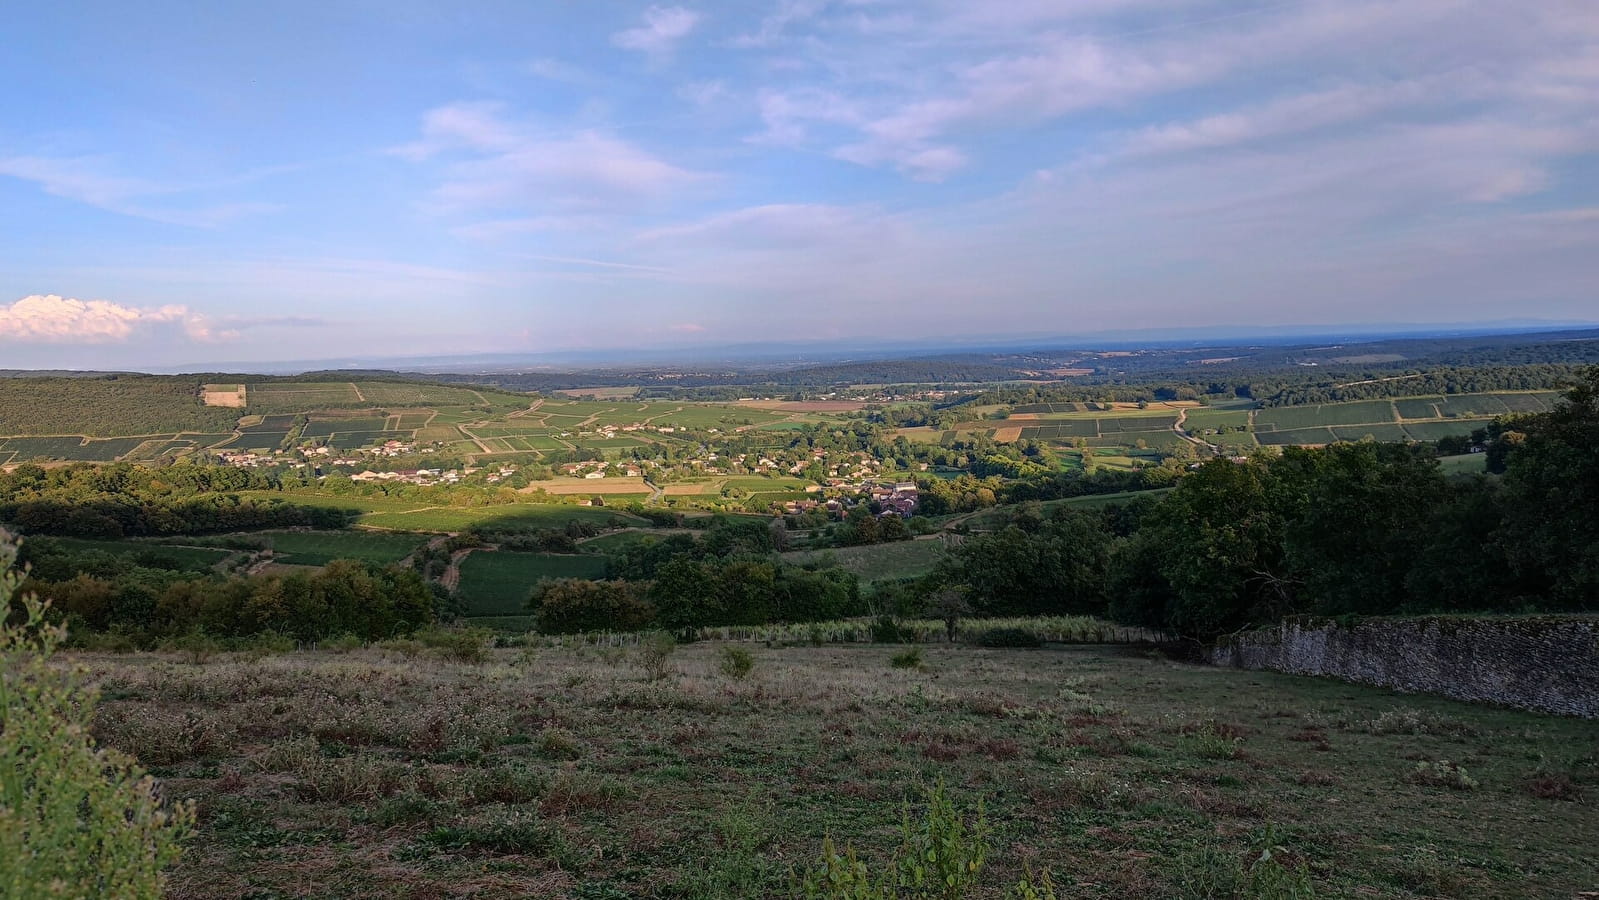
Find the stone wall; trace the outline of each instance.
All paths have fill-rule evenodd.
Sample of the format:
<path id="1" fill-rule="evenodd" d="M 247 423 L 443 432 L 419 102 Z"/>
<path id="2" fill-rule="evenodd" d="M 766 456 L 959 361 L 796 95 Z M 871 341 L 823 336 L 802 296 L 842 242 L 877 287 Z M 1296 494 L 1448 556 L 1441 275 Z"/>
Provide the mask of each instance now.
<path id="1" fill-rule="evenodd" d="M 1324 619 L 1293 619 L 1276 626 L 1225 638 L 1210 654 L 1213 664 L 1330 677 L 1408 692 L 1434 693 L 1454 698 L 1599 719 L 1599 617 L 1551 616 L 1546 617 L 1479 617 L 1374 618 L 1347 623 Z"/>

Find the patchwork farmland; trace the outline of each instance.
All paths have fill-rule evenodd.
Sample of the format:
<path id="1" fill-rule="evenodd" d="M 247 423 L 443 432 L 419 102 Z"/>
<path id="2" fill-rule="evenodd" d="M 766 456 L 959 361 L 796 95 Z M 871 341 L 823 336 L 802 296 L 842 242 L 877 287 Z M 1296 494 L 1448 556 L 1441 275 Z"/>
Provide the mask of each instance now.
<path id="1" fill-rule="evenodd" d="M 1002 423 L 961 423 L 961 431 L 980 430 L 999 442 L 1033 440 L 1065 447 L 1127 447 L 1168 448 L 1188 438 L 1208 443 L 1233 453 L 1259 446 L 1316 445 L 1369 438 L 1383 442 L 1434 441 L 1447 436 L 1468 435 L 1497 416 L 1547 410 L 1557 394 L 1549 390 L 1404 398 L 1264 408 L 1248 401 L 1205 407 L 1190 403 L 1150 404 L 1144 409 L 1132 404 L 1047 403 L 1016 406 Z M 911 441 L 938 443 L 954 439 L 960 431 L 908 427 L 897 432 Z"/>

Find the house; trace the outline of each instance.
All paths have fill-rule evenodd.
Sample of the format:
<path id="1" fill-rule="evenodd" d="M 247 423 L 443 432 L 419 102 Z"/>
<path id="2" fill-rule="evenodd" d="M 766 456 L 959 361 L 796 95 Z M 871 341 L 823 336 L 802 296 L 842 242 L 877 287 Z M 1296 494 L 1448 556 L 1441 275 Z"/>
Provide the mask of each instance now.
<path id="1" fill-rule="evenodd" d="M 605 477 L 603 470 L 596 470 L 585 473 L 584 478 L 589 480 L 602 479 Z"/>

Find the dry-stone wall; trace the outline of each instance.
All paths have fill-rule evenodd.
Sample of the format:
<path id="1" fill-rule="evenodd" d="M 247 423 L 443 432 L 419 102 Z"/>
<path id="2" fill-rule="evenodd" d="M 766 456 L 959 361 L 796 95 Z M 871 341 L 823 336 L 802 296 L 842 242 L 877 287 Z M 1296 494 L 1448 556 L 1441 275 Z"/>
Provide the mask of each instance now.
<path id="1" fill-rule="evenodd" d="M 1409 692 L 1435 693 L 1455 698 L 1599 719 L 1599 617 L 1549 617 L 1460 618 L 1446 617 L 1368 619 L 1349 624 L 1325 619 L 1299 619 L 1225 639 L 1211 652 L 1214 664 L 1336 678 Z"/>

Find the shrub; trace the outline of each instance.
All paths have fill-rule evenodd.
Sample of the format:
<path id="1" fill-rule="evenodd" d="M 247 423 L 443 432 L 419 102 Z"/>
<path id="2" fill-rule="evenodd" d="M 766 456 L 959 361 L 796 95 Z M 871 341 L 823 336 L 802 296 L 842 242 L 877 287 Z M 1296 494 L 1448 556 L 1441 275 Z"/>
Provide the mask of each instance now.
<path id="1" fill-rule="evenodd" d="M 752 653 L 745 648 L 729 645 L 725 645 L 720 648 L 717 666 L 719 671 L 725 676 L 735 679 L 742 679 L 748 676 L 754 667 L 754 658 Z"/>
<path id="2" fill-rule="evenodd" d="M 436 628 L 416 632 L 413 636 L 415 640 L 441 658 L 451 661 L 472 664 L 484 662 L 487 658 L 487 649 L 492 640 L 492 633 L 484 628 Z"/>
<path id="3" fill-rule="evenodd" d="M 277 632 L 268 631 L 254 636 L 241 643 L 240 649 L 255 658 L 261 658 L 269 655 L 289 653 L 294 651 L 297 647 L 297 643 L 293 637 Z"/>
<path id="4" fill-rule="evenodd" d="M 891 616 L 883 615 L 874 620 L 871 626 L 871 640 L 875 643 L 903 643 L 907 641 L 907 635 Z"/>
<path id="5" fill-rule="evenodd" d="M 198 630 L 194 630 L 182 635 L 169 639 L 161 644 L 159 649 L 164 652 L 180 654 L 187 662 L 198 666 L 207 662 L 223 649 L 221 644 L 217 639 Z"/>
<path id="6" fill-rule="evenodd" d="M 1542 799 L 1577 802 L 1582 800 L 1583 794 L 1581 787 L 1566 773 L 1539 770 L 1533 773 L 1525 783 L 1526 790 L 1532 796 Z"/>
<path id="7" fill-rule="evenodd" d="M 980 646 L 994 648 L 1037 648 L 1043 646 L 1043 641 L 1035 634 L 1025 629 L 1013 627 L 987 629 L 976 636 L 974 642 Z"/>
<path id="8" fill-rule="evenodd" d="M 0 798 L 0 861 L 0 897 L 89 896 L 156 900 L 163 892 L 162 868 L 180 855 L 180 841 L 193 821 L 193 805 L 185 803 L 163 808 L 154 781 L 121 752 L 95 746 L 88 734 L 97 696 L 93 688 L 84 686 L 82 670 L 51 666 L 50 658 L 66 637 L 64 629 L 46 623 L 47 604 L 25 595 L 14 612 L 21 620 L 13 625 L 0 616 Z M 10 569 L 16 549 L 0 531 L 0 610 L 10 610 L 21 577 Z"/>
<path id="9" fill-rule="evenodd" d="M 360 637 L 348 632 L 347 632 L 322 640 L 318 646 L 322 649 L 337 653 L 344 653 L 359 649 L 364 646 L 364 642 Z"/>
<path id="10" fill-rule="evenodd" d="M 647 679 L 651 681 L 663 680 L 670 672 L 670 657 L 676 648 L 676 640 L 667 632 L 655 632 L 641 640 L 637 651 L 639 664 L 644 670 Z"/>
<path id="11" fill-rule="evenodd" d="M 912 647 L 894 655 L 890 659 L 890 665 L 895 668 L 921 669 L 924 664 L 923 653 L 920 647 Z"/>

